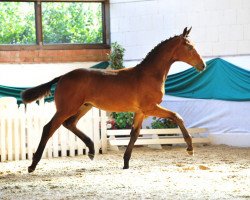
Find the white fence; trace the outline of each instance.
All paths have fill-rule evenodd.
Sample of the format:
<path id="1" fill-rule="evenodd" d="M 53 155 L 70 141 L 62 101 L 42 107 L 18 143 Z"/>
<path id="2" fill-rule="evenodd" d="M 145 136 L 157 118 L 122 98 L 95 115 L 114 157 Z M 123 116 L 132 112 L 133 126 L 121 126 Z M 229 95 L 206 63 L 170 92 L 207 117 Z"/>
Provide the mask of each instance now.
<path id="1" fill-rule="evenodd" d="M 44 103 L 40 102 L 40 106 L 36 103 L 28 104 L 26 108 L 22 103 L 19 107 L 15 102 L 10 103 L 9 99 L 9 104 L 0 104 L 0 161 L 6 161 L 32 159 L 33 155 L 37 148 L 41 137 L 43 127 L 52 117 L 55 112 L 55 108 L 54 103 Z M 82 141 L 72 133 L 62 126 L 61 126 L 47 143 L 45 150 L 43 154 L 43 158 L 48 158 L 62 156 L 70 156 L 81 155 L 87 153 L 88 149 Z M 98 153 L 100 149 L 105 153 L 107 148 L 106 141 L 107 141 L 105 133 L 101 133 L 100 125 L 104 129 L 106 126 L 106 119 L 105 112 L 101 112 L 97 109 L 93 108 L 79 121 L 78 126 L 82 131 L 92 139 L 95 145 L 96 153 Z M 101 121 L 100 113 L 103 115 L 102 120 Z"/>
<path id="2" fill-rule="evenodd" d="M 55 112 L 55 108 L 54 103 L 44 103 L 40 101 L 39 105 L 35 103 L 29 104 L 25 107 L 22 103 L 19 107 L 14 98 L 7 98 L 4 103 L 0 98 L 0 162 L 6 161 L 32 159 L 33 155 L 37 148 L 39 143 L 44 125 L 51 119 Z M 78 123 L 78 128 L 91 138 L 95 145 L 95 149 L 97 154 L 101 149 L 102 153 L 106 153 L 108 144 L 112 148 L 112 146 L 123 146 L 128 144 L 130 130 L 107 130 L 107 119 L 106 112 L 94 108 L 82 117 Z M 61 126 L 48 142 L 43 154 L 43 158 L 47 158 L 63 156 L 71 156 L 87 154 L 88 149 L 82 141 L 67 129 Z M 135 145 L 164 144 L 169 144 L 184 143 L 184 140 L 179 129 L 143 129 L 140 134 L 144 137 L 139 137 Z M 209 139 L 206 137 L 204 138 L 201 134 L 206 131 L 205 129 L 197 128 L 188 130 L 192 134 L 194 143 L 209 143 Z"/>

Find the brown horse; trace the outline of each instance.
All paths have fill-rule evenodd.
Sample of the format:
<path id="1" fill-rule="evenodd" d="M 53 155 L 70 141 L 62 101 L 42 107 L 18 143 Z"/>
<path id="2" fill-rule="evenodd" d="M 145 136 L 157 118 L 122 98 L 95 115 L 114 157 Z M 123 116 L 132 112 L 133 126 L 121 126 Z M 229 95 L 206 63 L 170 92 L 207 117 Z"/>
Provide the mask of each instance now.
<path id="1" fill-rule="evenodd" d="M 28 170 L 29 172 L 33 172 L 41 158 L 43 152 L 47 142 L 53 134 L 62 124 L 80 138 L 90 150 L 88 156 L 93 159 L 95 154 L 94 145 L 91 139 L 79 130 L 76 126 L 78 120 L 90 110 L 93 106 L 107 111 L 124 112 L 135 112 L 130 141 L 124 155 L 124 169 L 129 169 L 129 162 L 134 144 L 138 137 L 143 120 L 147 116 L 154 116 L 162 118 L 168 118 L 177 123 L 181 130 L 187 146 L 187 150 L 190 155 L 193 155 L 193 151 L 192 140 L 184 125 L 183 119 L 176 113 L 166 109 L 160 106 L 164 92 L 164 83 L 171 65 L 176 61 L 183 61 L 193 66 L 200 71 L 205 68 L 205 64 L 187 37 L 191 29 L 185 28 L 182 34 L 166 40 L 157 45 L 146 57 L 141 63 L 134 67 L 118 70 L 101 70 L 77 69 L 56 78 L 49 82 L 30 89 L 25 90 L 22 94 L 22 98 L 25 103 L 34 101 L 48 94 L 52 85 L 57 83 L 56 90 L 54 96 L 57 111 L 50 121 L 44 126 L 42 136 L 37 150 L 34 155 L 32 163 Z"/>

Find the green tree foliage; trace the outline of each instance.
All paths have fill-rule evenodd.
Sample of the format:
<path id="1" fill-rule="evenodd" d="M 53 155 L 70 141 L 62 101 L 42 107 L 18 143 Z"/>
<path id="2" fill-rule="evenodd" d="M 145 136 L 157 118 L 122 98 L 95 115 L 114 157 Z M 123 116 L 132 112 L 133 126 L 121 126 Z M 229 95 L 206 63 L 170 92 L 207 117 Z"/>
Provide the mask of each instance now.
<path id="1" fill-rule="evenodd" d="M 101 3 L 61 3 L 63 2 L 56 3 L 42 3 L 42 11 L 43 33 L 44 43 L 103 43 L 102 30 L 102 7 Z"/>
<path id="2" fill-rule="evenodd" d="M 34 3 L 21 2 L 0 2 L 0 44 L 36 44 L 35 25 Z"/>
<path id="3" fill-rule="evenodd" d="M 83 44 L 98 43 L 103 43 L 102 4 L 100 3 L 66 2 L 59 2 L 55 3 L 49 2 L 42 2 L 42 27 L 44 43 L 46 44 L 65 43 L 79 43 Z M 34 3 L 32 2 L 0 2 L 0 44 L 36 44 L 36 39 L 35 14 Z"/>

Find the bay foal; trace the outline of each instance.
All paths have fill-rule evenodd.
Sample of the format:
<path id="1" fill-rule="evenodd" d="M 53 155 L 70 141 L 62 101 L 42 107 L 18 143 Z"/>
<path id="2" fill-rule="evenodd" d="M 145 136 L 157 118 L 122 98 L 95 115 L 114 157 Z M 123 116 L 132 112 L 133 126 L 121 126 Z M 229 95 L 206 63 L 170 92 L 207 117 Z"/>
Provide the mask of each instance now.
<path id="1" fill-rule="evenodd" d="M 187 146 L 187 151 L 191 156 L 193 152 L 192 140 L 184 125 L 183 119 L 178 114 L 160 106 L 165 91 L 164 84 L 171 65 L 176 61 L 182 61 L 194 67 L 200 71 L 205 68 L 205 64 L 188 38 L 191 29 L 185 28 L 182 34 L 166 40 L 157 45 L 145 58 L 141 63 L 134 67 L 118 70 L 103 70 L 77 69 L 58 77 L 47 83 L 25 90 L 22 94 L 22 98 L 25 104 L 36 100 L 48 94 L 52 85 L 57 83 L 56 90 L 54 96 L 57 111 L 50 121 L 44 126 L 42 136 L 37 150 L 34 155 L 32 163 L 28 170 L 29 172 L 33 172 L 41 158 L 43 152 L 47 142 L 53 134 L 62 124 L 80 138 L 90 150 L 88 156 L 93 159 L 95 154 L 94 145 L 91 139 L 76 127 L 78 120 L 90 110 L 93 106 L 102 110 L 120 112 L 135 112 L 134 119 L 130 135 L 130 141 L 124 154 L 124 169 L 129 169 L 129 162 L 134 144 L 138 138 L 143 119 L 147 116 L 154 116 L 162 118 L 168 118 L 174 121 L 180 128 Z"/>

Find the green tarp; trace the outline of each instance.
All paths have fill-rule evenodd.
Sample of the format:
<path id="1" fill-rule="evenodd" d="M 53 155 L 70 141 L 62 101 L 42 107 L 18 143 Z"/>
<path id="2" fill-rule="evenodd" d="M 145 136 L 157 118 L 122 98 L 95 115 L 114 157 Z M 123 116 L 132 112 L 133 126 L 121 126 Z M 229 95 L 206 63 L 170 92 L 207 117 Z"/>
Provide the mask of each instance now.
<path id="1" fill-rule="evenodd" d="M 6 86 L 1 86 L 0 84 L 0 97 L 4 97 L 8 96 L 9 97 L 14 97 L 18 100 L 17 101 L 19 105 L 22 101 L 20 95 L 21 92 L 27 88 L 10 87 Z M 109 62 L 101 62 L 89 68 L 101 69 L 105 69 L 109 66 Z M 45 98 L 45 101 L 53 101 L 53 95 Z M 55 85 L 54 85 L 51 90 L 52 94 L 53 94 L 55 89 Z"/>
<path id="2" fill-rule="evenodd" d="M 168 76 L 167 80 L 165 84 L 165 90 L 166 94 L 180 97 L 204 99 L 216 99 L 220 100 L 241 101 L 250 101 L 250 71 L 240 68 L 220 58 L 216 58 L 206 62 L 207 66 L 206 70 L 202 72 L 198 72 L 193 68 L 191 68 L 182 72 Z"/>
<path id="3" fill-rule="evenodd" d="M 5 86 L 0 85 L 0 98 L 3 97 L 15 97 L 17 99 L 18 103 L 21 103 L 20 92 L 27 88 L 20 88 Z"/>

